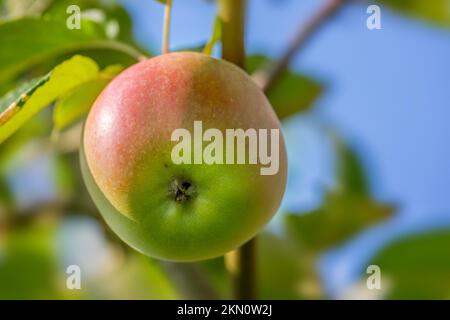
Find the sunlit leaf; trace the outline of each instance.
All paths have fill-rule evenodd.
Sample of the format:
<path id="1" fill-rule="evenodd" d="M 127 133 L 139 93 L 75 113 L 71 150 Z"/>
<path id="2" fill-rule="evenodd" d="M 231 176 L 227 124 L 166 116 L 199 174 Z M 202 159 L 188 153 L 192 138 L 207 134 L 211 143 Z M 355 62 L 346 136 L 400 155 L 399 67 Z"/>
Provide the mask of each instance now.
<path id="1" fill-rule="evenodd" d="M 386 298 L 395 299 L 450 299 L 450 230 L 441 230 L 427 233 L 412 235 L 396 241 L 383 250 L 370 262 L 380 267 L 382 284 L 386 286 L 388 293 Z"/>
<path id="2" fill-rule="evenodd" d="M 25 92 L 26 96 L 21 96 L 21 98 L 9 106 L 0 116 L 0 143 L 2 142 L 33 116 L 52 102 L 79 85 L 95 78 L 98 74 L 98 67 L 95 62 L 88 58 L 80 56 L 74 56 L 73 58 L 64 62 L 58 66 L 50 73 L 49 77 L 44 79 L 45 81 L 36 88 L 31 88 Z"/>
<path id="3" fill-rule="evenodd" d="M 33 79 L 20 84 L 17 88 L 9 92 L 3 97 L 1 98 L 0 103 L 0 115 L 7 110 L 11 105 L 16 104 L 18 108 L 22 107 L 25 103 L 28 97 L 32 95 L 37 89 L 48 81 L 50 77 L 50 73 L 44 76 L 37 79 Z M 8 120 L 6 118 L 3 114 L 0 118 L 0 125 Z"/>
<path id="4" fill-rule="evenodd" d="M 110 80 L 122 70 L 122 66 L 110 66 L 102 71 L 93 79 L 83 83 L 74 88 L 60 99 L 57 102 L 54 109 L 53 118 L 55 127 L 60 130 L 71 124 L 88 112 L 97 97 Z"/>

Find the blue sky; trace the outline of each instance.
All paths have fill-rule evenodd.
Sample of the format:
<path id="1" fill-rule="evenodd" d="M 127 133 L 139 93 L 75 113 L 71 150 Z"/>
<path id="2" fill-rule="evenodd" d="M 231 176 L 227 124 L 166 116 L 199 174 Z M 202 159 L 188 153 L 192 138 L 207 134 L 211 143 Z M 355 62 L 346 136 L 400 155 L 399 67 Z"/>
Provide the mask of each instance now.
<path id="1" fill-rule="evenodd" d="M 323 126 L 335 128 L 360 151 L 369 172 L 375 196 L 380 200 L 396 202 L 400 210 L 395 218 L 360 235 L 353 241 L 325 255 L 321 266 L 322 274 L 332 295 L 338 295 L 345 286 L 356 280 L 374 252 L 389 241 L 404 233 L 445 225 L 450 226 L 450 204 L 448 193 L 450 189 L 450 149 L 448 145 L 450 112 L 450 32 L 382 10 L 382 30 L 370 31 L 366 28 L 366 6 L 352 5 L 342 11 L 334 20 L 327 24 L 292 62 L 292 68 L 321 80 L 327 85 L 327 90 L 311 114 L 290 120 L 285 126 L 290 162 L 290 179 L 283 207 L 293 210 L 306 210 L 319 205 L 321 197 L 320 189 L 333 183 L 332 155 L 327 139 L 322 130 Z M 264 53 L 275 58 L 283 52 L 299 25 L 321 5 L 323 1 L 311 0 L 250 0 L 246 49 L 251 53 Z M 171 39 L 171 48 L 187 48 L 205 42 L 211 33 L 216 7 L 203 0 L 174 0 L 174 6 Z M 158 53 L 160 49 L 163 7 L 153 0 L 123 1 L 135 20 L 137 37 L 142 45 Z"/>

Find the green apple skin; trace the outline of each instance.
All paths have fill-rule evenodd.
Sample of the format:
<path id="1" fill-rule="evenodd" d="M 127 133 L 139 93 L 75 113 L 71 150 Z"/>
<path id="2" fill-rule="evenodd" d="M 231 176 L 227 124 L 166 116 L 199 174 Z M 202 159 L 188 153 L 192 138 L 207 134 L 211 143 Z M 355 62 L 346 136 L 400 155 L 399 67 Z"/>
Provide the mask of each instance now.
<path id="1" fill-rule="evenodd" d="M 284 141 L 280 130 L 279 153 L 279 172 L 274 175 L 260 175 L 261 164 L 174 164 L 171 159 L 171 151 L 177 142 L 171 140 L 171 133 L 178 128 L 186 128 L 192 132 L 194 121 L 203 121 L 203 131 L 209 128 L 217 128 L 225 134 L 225 129 L 280 129 L 279 122 L 265 95 L 247 74 L 233 64 L 198 53 L 180 52 L 163 55 L 149 59 L 130 67 L 114 79 L 100 95 L 92 107 L 85 124 L 80 155 L 83 176 L 91 196 L 108 224 L 121 239 L 137 250 L 149 256 L 171 261 L 191 261 L 211 258 L 222 255 L 238 247 L 250 239 L 265 226 L 277 210 L 285 190 L 287 161 Z M 189 197 L 176 198 L 173 188 L 181 183 L 187 183 Z"/>

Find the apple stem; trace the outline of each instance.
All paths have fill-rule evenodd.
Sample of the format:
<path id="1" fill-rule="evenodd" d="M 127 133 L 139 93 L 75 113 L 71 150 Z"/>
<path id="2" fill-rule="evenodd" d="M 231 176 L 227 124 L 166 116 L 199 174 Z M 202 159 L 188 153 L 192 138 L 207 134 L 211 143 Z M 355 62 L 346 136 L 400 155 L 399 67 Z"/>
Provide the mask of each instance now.
<path id="1" fill-rule="evenodd" d="M 235 64 L 245 70 L 245 61 L 246 57 L 245 53 L 244 38 L 245 18 L 246 0 L 219 0 L 219 16 L 222 22 L 222 58 Z"/>
<path id="2" fill-rule="evenodd" d="M 222 22 L 222 58 L 235 64 L 245 70 L 245 62 L 246 58 L 244 41 L 245 35 L 245 26 L 246 0 L 219 0 L 219 16 Z M 225 261 L 228 266 L 233 265 L 229 268 L 233 281 L 233 295 L 235 299 L 256 299 L 256 243 L 254 238 L 249 241 L 236 250 L 230 253 L 225 256 Z"/>
<path id="3" fill-rule="evenodd" d="M 169 44 L 170 24 L 171 14 L 172 4 L 172 0 L 166 0 L 164 16 L 163 33 L 163 35 L 162 54 L 166 54 L 170 52 L 169 49 Z"/>

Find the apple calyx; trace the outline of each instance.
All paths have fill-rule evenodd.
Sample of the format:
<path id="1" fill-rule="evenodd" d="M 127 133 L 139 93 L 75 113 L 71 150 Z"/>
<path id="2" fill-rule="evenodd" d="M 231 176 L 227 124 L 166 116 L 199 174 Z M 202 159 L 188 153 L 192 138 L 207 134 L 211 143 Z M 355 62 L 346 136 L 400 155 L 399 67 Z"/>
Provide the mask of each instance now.
<path id="1" fill-rule="evenodd" d="M 169 186 L 169 191 L 168 193 L 170 198 L 172 198 L 175 202 L 179 203 L 183 203 L 188 201 L 194 197 L 196 192 L 195 193 L 195 188 L 191 182 L 184 178 L 176 177 L 174 178 L 173 178 Z"/>

